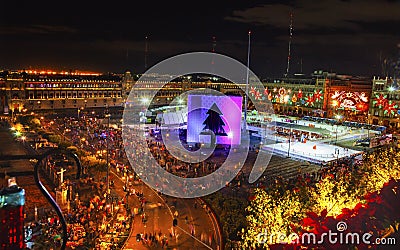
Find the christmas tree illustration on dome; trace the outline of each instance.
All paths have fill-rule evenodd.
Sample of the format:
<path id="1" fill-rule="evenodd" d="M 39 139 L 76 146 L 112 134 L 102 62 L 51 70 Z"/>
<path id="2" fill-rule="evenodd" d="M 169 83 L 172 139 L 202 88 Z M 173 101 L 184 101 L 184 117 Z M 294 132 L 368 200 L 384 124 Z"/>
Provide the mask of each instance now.
<path id="1" fill-rule="evenodd" d="M 211 130 L 216 136 L 227 136 L 227 134 L 224 129 L 223 126 L 225 126 L 225 124 L 221 117 L 223 115 L 222 113 L 215 103 L 211 106 L 211 107 L 207 112 L 208 115 L 206 119 L 202 124 L 206 126 L 203 129 L 203 131 Z"/>

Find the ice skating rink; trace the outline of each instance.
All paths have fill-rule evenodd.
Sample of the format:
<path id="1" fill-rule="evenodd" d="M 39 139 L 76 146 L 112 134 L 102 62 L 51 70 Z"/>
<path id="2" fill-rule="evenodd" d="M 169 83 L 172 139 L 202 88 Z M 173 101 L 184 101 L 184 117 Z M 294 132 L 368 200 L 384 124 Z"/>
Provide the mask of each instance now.
<path id="1" fill-rule="evenodd" d="M 296 158 L 302 160 L 306 160 L 315 163 L 321 164 L 325 163 L 350 156 L 354 156 L 362 153 L 362 151 L 358 151 L 341 147 L 335 145 L 312 141 L 307 141 L 306 143 L 298 142 L 290 142 L 290 146 L 289 157 Z M 265 145 L 261 148 L 264 150 L 272 151 L 276 154 L 286 156 L 288 156 L 289 142 L 281 142 L 279 143 Z"/>

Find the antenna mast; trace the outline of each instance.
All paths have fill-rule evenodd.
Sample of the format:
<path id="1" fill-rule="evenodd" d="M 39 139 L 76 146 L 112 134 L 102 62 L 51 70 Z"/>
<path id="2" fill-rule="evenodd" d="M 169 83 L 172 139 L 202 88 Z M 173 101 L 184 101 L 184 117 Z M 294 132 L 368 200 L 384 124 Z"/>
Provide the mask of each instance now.
<path id="1" fill-rule="evenodd" d="M 289 38 L 288 49 L 287 66 L 285 77 L 288 77 L 289 73 L 290 62 L 291 54 L 291 46 L 293 31 L 293 13 L 290 13 L 290 17 L 289 34 Z"/>
<path id="2" fill-rule="evenodd" d="M 147 69 L 147 64 L 148 48 L 148 36 L 146 36 L 145 39 L 145 48 L 144 63 L 144 67 L 146 71 Z"/>
<path id="3" fill-rule="evenodd" d="M 246 91 L 244 98 L 245 98 L 245 102 L 244 107 L 245 105 L 244 116 L 244 120 L 243 129 L 245 133 L 247 129 L 247 111 L 248 95 L 249 75 L 250 57 L 250 49 L 251 35 L 251 31 L 249 31 L 248 34 L 248 45 L 247 58 L 247 62 L 246 79 L 246 87 L 245 91 Z"/>
<path id="4" fill-rule="evenodd" d="M 212 52 L 215 53 L 216 42 L 216 38 L 214 35 L 212 38 Z"/>
<path id="5" fill-rule="evenodd" d="M 214 35 L 212 38 L 212 48 L 211 52 L 214 53 L 215 53 L 216 44 L 217 42 L 216 43 L 216 38 Z M 212 57 L 211 65 L 212 64 L 213 66 L 215 62 L 214 61 L 214 57 Z"/>

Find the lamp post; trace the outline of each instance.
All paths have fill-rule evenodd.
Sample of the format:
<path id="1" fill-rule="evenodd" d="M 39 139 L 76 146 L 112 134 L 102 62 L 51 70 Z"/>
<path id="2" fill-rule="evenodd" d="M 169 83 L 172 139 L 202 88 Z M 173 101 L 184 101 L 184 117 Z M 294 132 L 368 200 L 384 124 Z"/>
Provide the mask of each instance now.
<path id="1" fill-rule="evenodd" d="M 338 131 L 337 133 L 338 127 L 337 123 L 336 125 L 335 134 L 336 139 L 335 137 L 335 146 L 337 144 L 337 140 L 338 134 L 337 135 Z"/>
<path id="2" fill-rule="evenodd" d="M 369 123 L 370 125 L 369 121 L 370 119 L 370 115 L 368 112 L 367 124 L 367 128 L 368 138 L 368 140 L 370 136 L 370 132 L 369 129 L 370 131 Z"/>
<path id="3" fill-rule="evenodd" d="M 292 124 L 290 124 L 289 140 L 288 143 L 288 151 L 287 155 L 288 153 L 287 158 L 291 157 L 290 156 L 290 146 L 291 142 L 292 130 Z"/>
<path id="4" fill-rule="evenodd" d="M 336 136 L 335 142 L 335 146 L 337 143 L 337 138 L 338 136 L 337 135 L 338 123 L 342 117 L 341 115 L 337 114 L 336 116 L 335 114 L 336 123 L 335 138 Z"/>

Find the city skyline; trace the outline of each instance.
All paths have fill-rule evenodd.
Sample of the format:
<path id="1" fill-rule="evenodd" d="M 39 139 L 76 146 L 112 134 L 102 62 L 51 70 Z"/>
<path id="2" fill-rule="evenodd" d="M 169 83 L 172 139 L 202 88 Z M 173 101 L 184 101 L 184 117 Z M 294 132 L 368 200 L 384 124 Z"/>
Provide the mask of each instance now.
<path id="1" fill-rule="evenodd" d="M 121 1 L 106 6 L 98 4 L 82 2 L 71 2 L 58 9 L 49 2 L 36 3 L 26 2 L 17 5 L 11 2 L 3 3 L 6 10 L 1 18 L 0 31 L 2 38 L 0 42 L 0 67 L 6 69 L 47 69 L 62 70 L 79 69 L 98 72 L 122 72 L 128 69 L 135 73 L 139 73 L 168 57 L 187 52 L 200 51 L 213 51 L 230 56 L 246 64 L 247 48 L 247 31 L 252 31 L 250 68 L 260 77 L 280 77 L 286 73 L 288 50 L 290 14 L 293 13 L 293 35 L 291 47 L 291 58 L 289 74 L 302 72 L 307 75 L 318 69 L 352 75 L 383 76 L 382 63 L 385 59 L 392 59 L 396 56 L 400 33 L 396 28 L 400 23 L 400 16 L 395 14 L 400 8 L 400 3 L 396 1 L 344 1 L 330 0 L 317 3 L 302 1 L 255 1 L 251 3 L 239 1 L 204 2 L 190 7 L 175 3 L 137 3 L 131 8 Z"/>

